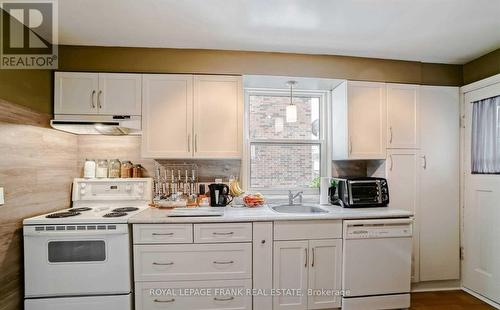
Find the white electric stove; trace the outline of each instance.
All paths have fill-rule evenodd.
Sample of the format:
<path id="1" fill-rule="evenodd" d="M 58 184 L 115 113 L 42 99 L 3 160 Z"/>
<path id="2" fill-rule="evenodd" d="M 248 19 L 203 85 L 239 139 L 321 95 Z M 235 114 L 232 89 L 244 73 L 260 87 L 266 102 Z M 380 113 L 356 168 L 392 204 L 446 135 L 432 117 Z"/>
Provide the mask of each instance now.
<path id="1" fill-rule="evenodd" d="M 131 294 L 132 289 L 131 280 L 130 241 L 128 219 L 147 208 L 152 198 L 151 179 L 147 178 L 134 179 L 75 179 L 73 183 L 72 208 L 46 214 L 24 220 L 25 276 L 25 310 L 86 310 L 90 308 L 94 310 L 121 310 L 132 309 Z"/>

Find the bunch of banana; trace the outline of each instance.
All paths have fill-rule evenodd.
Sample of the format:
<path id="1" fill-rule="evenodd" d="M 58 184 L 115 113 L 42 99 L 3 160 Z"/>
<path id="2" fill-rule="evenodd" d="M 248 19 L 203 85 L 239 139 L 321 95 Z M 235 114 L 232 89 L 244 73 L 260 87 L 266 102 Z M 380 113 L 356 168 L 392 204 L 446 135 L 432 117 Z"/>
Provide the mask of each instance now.
<path id="1" fill-rule="evenodd" d="M 229 191 L 230 195 L 234 197 L 238 197 L 245 193 L 244 192 L 241 188 L 239 183 L 237 179 L 231 179 L 229 183 Z"/>

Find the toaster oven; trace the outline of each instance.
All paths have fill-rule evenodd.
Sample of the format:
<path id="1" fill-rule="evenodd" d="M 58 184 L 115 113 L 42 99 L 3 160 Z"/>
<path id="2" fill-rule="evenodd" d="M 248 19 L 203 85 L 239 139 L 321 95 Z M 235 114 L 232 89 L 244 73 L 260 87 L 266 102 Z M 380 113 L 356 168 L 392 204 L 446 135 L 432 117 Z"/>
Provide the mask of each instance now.
<path id="1" fill-rule="evenodd" d="M 334 178 L 335 188 L 330 192 L 330 196 L 331 203 L 345 207 L 351 208 L 372 207 L 386 207 L 389 203 L 389 193 L 387 180 L 383 178 L 369 177 L 344 177 L 342 178 Z"/>

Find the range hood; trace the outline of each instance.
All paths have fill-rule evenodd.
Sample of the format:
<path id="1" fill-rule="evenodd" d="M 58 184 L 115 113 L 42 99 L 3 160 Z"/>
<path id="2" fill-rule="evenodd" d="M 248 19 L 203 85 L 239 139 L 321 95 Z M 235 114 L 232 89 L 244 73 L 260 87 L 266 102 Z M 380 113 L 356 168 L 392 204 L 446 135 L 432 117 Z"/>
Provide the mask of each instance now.
<path id="1" fill-rule="evenodd" d="M 50 121 L 50 125 L 55 129 L 75 134 L 90 135 L 137 135 L 141 133 L 141 116 L 107 115 L 55 115 L 54 119 Z"/>

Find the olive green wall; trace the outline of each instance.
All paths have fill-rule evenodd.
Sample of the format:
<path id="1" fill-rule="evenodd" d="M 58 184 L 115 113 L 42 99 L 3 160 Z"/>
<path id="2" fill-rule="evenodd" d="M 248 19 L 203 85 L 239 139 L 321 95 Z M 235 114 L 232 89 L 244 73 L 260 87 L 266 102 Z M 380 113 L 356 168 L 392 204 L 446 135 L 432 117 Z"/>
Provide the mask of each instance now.
<path id="1" fill-rule="evenodd" d="M 434 85 L 448 85 L 457 86 L 462 85 L 462 66 L 367 58 L 339 56 L 233 51 L 181 49 L 136 48 L 80 46 L 59 46 L 59 70 L 64 71 L 142 72 L 167 73 L 232 74 L 258 74 L 334 78 L 357 80 Z M 51 71 L 39 70 L 0 70 L 0 98 L 15 103 L 32 108 L 40 112 L 48 113 L 52 112 L 52 100 L 53 79 Z"/>
<path id="2" fill-rule="evenodd" d="M 498 49 L 485 55 L 468 63 L 463 66 L 463 75 L 464 85 L 486 78 L 490 76 L 495 75 L 500 73 L 500 49 Z"/>
<path id="3" fill-rule="evenodd" d="M 52 113 L 52 95 L 53 89 L 52 84 L 53 75 L 50 70 L 6 70 L 0 69 L 0 98 L 13 103 L 28 107 L 42 113 Z"/>

